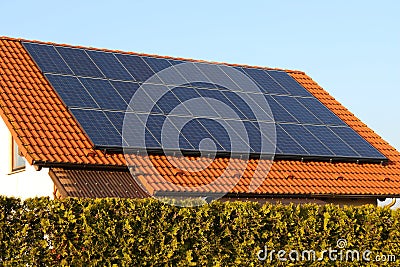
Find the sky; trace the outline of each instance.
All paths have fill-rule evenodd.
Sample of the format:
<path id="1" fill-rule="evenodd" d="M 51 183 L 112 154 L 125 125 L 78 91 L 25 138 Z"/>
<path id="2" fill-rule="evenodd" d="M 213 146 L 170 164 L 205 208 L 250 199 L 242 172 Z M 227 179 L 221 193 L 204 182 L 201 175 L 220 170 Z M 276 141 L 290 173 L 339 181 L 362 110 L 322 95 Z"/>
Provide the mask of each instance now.
<path id="1" fill-rule="evenodd" d="M 16 37 L 94 47 L 233 63 L 301 70 L 305 72 L 354 114 L 393 146 L 400 150 L 400 124 L 398 120 L 400 93 L 398 86 L 400 82 L 400 1 L 391 0 L 373 1 L 342 1 L 284 0 L 244 1 L 207 0 L 199 1 L 74 1 L 17 1 L 2 1 L 0 7 L 3 12 L 0 17 L 0 36 Z"/>

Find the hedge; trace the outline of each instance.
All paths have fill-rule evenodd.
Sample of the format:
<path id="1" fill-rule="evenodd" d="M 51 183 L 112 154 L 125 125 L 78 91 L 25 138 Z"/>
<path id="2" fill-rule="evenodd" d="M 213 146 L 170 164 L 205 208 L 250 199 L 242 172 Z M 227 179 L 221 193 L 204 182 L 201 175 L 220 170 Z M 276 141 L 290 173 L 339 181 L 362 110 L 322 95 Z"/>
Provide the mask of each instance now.
<path id="1" fill-rule="evenodd" d="M 207 205 L 183 208 L 169 205 L 153 199 L 80 199 L 50 200 L 46 198 L 36 198 L 23 201 L 13 198 L 0 197 L 0 266 L 380 266 L 384 265 L 399 266 L 400 252 L 399 242 L 400 228 L 400 212 L 371 205 L 359 207 L 340 207 L 333 205 L 320 206 L 312 204 L 300 205 L 283 205 L 261 204 L 250 202 L 213 202 Z M 348 250 L 364 252 L 370 250 L 369 261 L 344 256 Z M 322 255 L 323 250 L 336 249 L 336 260 Z M 299 257 L 304 250 L 317 252 L 317 258 Z M 383 255 L 390 261 L 385 263 L 376 262 L 376 255 Z M 278 250 L 285 251 L 286 262 L 278 258 Z M 342 258 L 338 260 L 340 248 L 342 252 Z M 393 255 L 397 258 L 389 258 L 384 255 Z M 262 255 L 267 255 L 266 260 L 262 259 Z M 264 254 L 265 247 L 269 253 Z"/>

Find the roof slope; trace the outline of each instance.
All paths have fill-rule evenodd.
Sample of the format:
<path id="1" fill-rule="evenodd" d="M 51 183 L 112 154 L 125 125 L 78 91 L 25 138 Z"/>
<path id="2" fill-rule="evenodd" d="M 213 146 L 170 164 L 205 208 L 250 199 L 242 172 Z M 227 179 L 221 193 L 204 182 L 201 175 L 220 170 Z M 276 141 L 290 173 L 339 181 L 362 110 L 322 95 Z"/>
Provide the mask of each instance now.
<path id="1" fill-rule="evenodd" d="M 230 162 L 239 169 L 246 169 L 235 186 L 232 179 L 223 179 L 219 185 L 206 189 L 215 192 L 223 191 L 227 188 L 233 188 L 230 193 L 248 193 L 251 179 L 259 179 L 262 183 L 255 193 L 265 195 L 344 195 L 348 196 L 363 195 L 400 196 L 400 154 L 386 142 L 358 119 L 303 72 L 285 70 L 325 105 L 389 159 L 387 164 L 355 163 L 335 163 L 308 161 L 308 162 L 281 160 L 274 161 L 270 169 L 262 160 L 251 160 L 247 162 L 236 159 L 218 158 L 203 171 L 195 171 L 195 163 L 186 165 L 188 171 L 181 172 L 176 170 L 165 156 L 145 156 L 132 155 L 129 164 L 135 166 L 139 170 L 137 175 L 149 185 L 147 189 L 153 193 L 167 192 L 177 190 L 163 182 L 166 180 L 189 188 L 198 185 L 206 185 L 218 178 Z M 89 166 L 103 169 L 112 168 L 121 168 L 126 171 L 126 162 L 123 154 L 108 154 L 98 150 L 93 150 L 93 144 L 80 127 L 22 45 L 20 40 L 3 37 L 0 41 L 0 113 L 28 162 L 33 165 L 56 167 L 66 166 L 70 167 Z M 258 166 L 259 170 L 255 175 L 254 171 Z"/>

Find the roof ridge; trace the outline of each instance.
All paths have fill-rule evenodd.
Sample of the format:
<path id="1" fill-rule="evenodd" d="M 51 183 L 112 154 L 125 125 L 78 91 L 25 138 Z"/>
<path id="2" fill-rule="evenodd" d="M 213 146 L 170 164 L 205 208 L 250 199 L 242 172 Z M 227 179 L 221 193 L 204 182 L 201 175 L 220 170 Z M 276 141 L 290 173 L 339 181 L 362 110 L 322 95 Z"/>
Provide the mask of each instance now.
<path id="1" fill-rule="evenodd" d="M 175 60 L 183 60 L 193 62 L 215 64 L 220 64 L 235 67 L 242 67 L 263 69 L 267 70 L 271 70 L 284 71 L 288 73 L 294 73 L 305 74 L 305 72 L 299 70 L 295 70 L 279 68 L 275 68 L 263 66 L 259 66 L 244 64 L 239 64 L 223 62 L 211 61 L 198 59 L 177 57 L 171 56 L 166 56 L 154 54 L 144 53 L 129 51 L 124 51 L 115 49 L 100 48 L 88 46 L 55 43 L 56 42 L 48 42 L 37 40 L 32 40 L 21 38 L 16 38 L 5 36 L 0 36 L 0 40 L 4 40 L 22 42 L 29 42 L 41 44 L 54 45 L 72 48 L 82 49 L 86 49 L 105 52 L 127 54 L 132 55 L 145 56 L 159 58 Z"/>

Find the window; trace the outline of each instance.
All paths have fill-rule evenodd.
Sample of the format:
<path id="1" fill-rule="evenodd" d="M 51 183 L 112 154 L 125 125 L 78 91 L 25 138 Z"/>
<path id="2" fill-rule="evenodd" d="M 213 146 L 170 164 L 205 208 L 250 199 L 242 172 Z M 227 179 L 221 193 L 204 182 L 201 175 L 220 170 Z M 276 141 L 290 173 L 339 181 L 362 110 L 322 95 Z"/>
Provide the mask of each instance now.
<path id="1" fill-rule="evenodd" d="M 17 144 L 16 143 L 14 139 L 12 142 L 12 171 L 16 171 L 21 170 L 25 168 L 25 160 L 21 155 L 20 151 Z"/>

